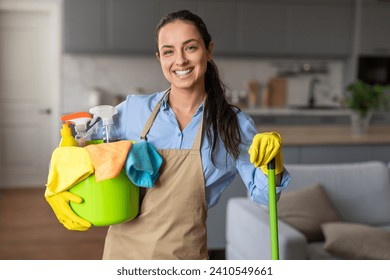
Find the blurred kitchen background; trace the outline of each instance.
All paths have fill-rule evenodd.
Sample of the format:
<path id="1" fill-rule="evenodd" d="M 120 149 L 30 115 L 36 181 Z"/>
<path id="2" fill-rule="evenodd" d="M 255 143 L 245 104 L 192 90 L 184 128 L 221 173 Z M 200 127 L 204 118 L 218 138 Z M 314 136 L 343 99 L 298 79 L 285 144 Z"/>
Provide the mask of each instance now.
<path id="1" fill-rule="evenodd" d="M 271 105 L 276 102 L 277 107 L 302 106 L 306 105 L 313 77 L 318 80 L 312 93 L 316 92 L 317 105 L 339 107 L 345 84 L 355 76 L 353 50 L 354 28 L 356 4 L 352 1 L 279 1 L 123 1 L 119 0 L 107 1 L 71 1 L 65 1 L 62 67 L 62 111 L 83 110 L 101 98 L 107 101 L 132 93 L 151 93 L 168 87 L 155 57 L 154 29 L 162 15 L 169 11 L 181 8 L 188 8 L 203 17 L 215 42 L 215 60 L 219 66 L 222 78 L 230 90 L 232 102 L 240 104 L 243 108 L 253 108 L 268 107 L 264 99 L 272 83 L 276 83 L 273 96 L 278 100 L 270 100 Z M 75 102 L 76 97 L 81 98 L 81 102 Z M 275 81 L 275 77 L 284 77 Z M 285 88 L 279 83 L 286 83 Z"/>
<path id="2" fill-rule="evenodd" d="M 100 103 L 117 103 L 130 93 L 140 94 L 158 91 L 168 86 L 160 70 L 160 66 L 155 58 L 154 29 L 160 18 L 169 11 L 184 8 L 190 9 L 203 17 L 215 42 L 214 58 L 218 65 L 223 79 L 229 89 L 230 100 L 255 116 L 261 115 L 264 108 L 291 109 L 306 109 L 309 105 L 317 109 L 342 109 L 346 85 L 358 78 L 372 79 L 373 72 L 379 82 L 388 83 L 390 72 L 385 62 L 377 62 L 390 54 L 387 35 L 389 7 L 389 1 L 374 0 L 370 1 L 350 0 L 335 1 L 329 0 L 307 1 L 303 0 L 257 1 L 249 0 L 241 1 L 225 0 L 205 1 L 176 0 L 168 1 L 85 0 L 79 1 L 66 0 L 64 4 L 61 72 L 61 112 L 84 110 L 92 105 Z M 359 60 L 367 60 L 367 55 L 369 60 L 364 69 L 359 69 Z M 372 71 L 362 74 L 358 71 Z M 315 103 L 309 104 L 310 99 Z"/>
<path id="3" fill-rule="evenodd" d="M 370 139 L 389 139 L 389 131 L 385 129 L 390 121 L 389 112 L 377 112 L 371 121 L 384 135 L 377 136 L 363 135 L 360 142 L 349 143 L 347 152 L 340 154 L 338 147 L 342 146 L 345 152 L 345 144 L 336 141 L 315 143 L 316 154 L 311 143 L 288 141 L 295 138 L 294 128 L 309 136 L 314 133 L 298 130 L 304 125 L 313 127 L 334 126 L 337 132 L 343 131 L 344 135 L 334 135 L 339 139 L 351 134 L 349 127 L 349 112 L 344 105 L 346 86 L 359 78 L 371 83 L 390 84 L 390 0 L 158 0 L 0 0 L 0 147 L 1 151 L 0 170 L 0 187 L 18 187 L 44 186 L 50 154 L 59 142 L 60 115 L 85 110 L 100 104 L 118 104 L 129 94 L 148 94 L 168 88 L 155 55 L 154 29 L 161 17 L 169 11 L 186 8 L 198 14 L 204 19 L 215 42 L 214 57 L 223 80 L 228 87 L 230 101 L 251 115 L 261 130 L 271 129 L 283 131 L 288 125 L 284 154 L 286 163 L 350 161 L 345 155 L 355 155 L 350 160 L 380 159 L 389 161 L 390 157 L 390 140 L 376 142 Z M 228 190 L 217 207 L 210 211 L 210 248 L 224 248 L 224 213 L 228 197 L 245 195 L 245 190 Z M 335 132 L 325 132 L 327 136 Z"/>

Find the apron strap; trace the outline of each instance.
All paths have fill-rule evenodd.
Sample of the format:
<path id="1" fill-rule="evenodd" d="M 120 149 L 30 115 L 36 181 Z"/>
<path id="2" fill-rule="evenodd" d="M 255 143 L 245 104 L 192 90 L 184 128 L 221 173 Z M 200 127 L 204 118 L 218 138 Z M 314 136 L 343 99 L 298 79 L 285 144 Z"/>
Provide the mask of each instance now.
<path id="1" fill-rule="evenodd" d="M 170 89 L 168 89 L 164 94 L 153 110 L 141 133 L 141 134 L 140 138 L 143 140 L 147 140 L 146 135 L 149 131 L 160 109 L 162 101 L 166 96 L 169 93 Z"/>
<path id="2" fill-rule="evenodd" d="M 204 114 L 205 116 L 204 112 L 206 101 L 206 99 L 207 95 L 205 95 L 203 107 L 203 110 L 201 119 L 197 134 L 193 144 L 192 149 L 200 150 L 201 146 L 202 137 L 203 133 L 203 128 Z"/>

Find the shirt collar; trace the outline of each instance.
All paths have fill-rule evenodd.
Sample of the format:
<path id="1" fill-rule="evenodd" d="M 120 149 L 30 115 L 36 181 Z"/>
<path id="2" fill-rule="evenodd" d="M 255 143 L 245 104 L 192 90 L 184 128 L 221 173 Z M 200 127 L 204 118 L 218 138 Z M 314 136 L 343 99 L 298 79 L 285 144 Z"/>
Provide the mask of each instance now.
<path id="1" fill-rule="evenodd" d="M 163 109 L 164 111 L 169 109 L 168 100 L 168 98 L 169 94 L 165 95 L 165 96 L 162 101 L 161 107 L 162 111 Z"/>
<path id="2" fill-rule="evenodd" d="M 165 94 L 167 95 L 163 98 L 161 106 L 161 109 L 165 111 L 169 109 L 168 98 L 169 94 Z M 203 112 L 204 104 L 204 102 L 202 102 L 199 106 L 197 110 L 194 115 L 195 116 L 202 112 Z"/>
<path id="3" fill-rule="evenodd" d="M 203 101 L 199 106 L 197 110 L 194 115 L 195 116 L 201 113 L 202 111 L 203 113 L 204 103 Z"/>

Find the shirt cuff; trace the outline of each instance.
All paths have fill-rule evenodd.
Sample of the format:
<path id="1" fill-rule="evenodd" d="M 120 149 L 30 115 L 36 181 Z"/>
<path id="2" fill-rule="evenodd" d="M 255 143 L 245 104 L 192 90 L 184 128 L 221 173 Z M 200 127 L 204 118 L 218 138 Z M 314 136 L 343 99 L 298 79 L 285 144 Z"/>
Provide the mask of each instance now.
<path id="1" fill-rule="evenodd" d="M 250 196 L 251 200 L 257 203 L 262 204 L 268 204 L 268 178 L 261 170 L 257 170 L 256 178 L 255 183 L 256 181 L 256 187 L 251 191 Z M 279 197 L 279 194 L 285 189 L 286 189 L 291 179 L 291 177 L 289 173 L 285 167 L 283 171 L 281 174 L 281 180 L 280 184 L 276 186 L 276 189 L 277 197 Z"/>

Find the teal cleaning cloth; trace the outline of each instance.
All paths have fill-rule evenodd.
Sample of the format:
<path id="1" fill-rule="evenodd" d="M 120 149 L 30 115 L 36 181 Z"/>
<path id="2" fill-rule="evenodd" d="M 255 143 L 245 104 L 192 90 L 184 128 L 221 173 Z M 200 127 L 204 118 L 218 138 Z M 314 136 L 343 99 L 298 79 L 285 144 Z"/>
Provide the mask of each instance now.
<path id="1" fill-rule="evenodd" d="M 126 173 L 129 179 L 137 186 L 142 187 L 146 187 L 151 188 L 154 184 L 159 175 L 159 169 L 162 163 L 162 158 L 152 145 L 145 141 L 133 144 L 129 152 L 125 163 L 125 167 Z"/>

